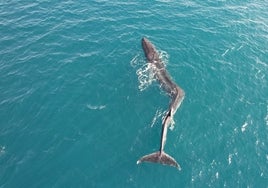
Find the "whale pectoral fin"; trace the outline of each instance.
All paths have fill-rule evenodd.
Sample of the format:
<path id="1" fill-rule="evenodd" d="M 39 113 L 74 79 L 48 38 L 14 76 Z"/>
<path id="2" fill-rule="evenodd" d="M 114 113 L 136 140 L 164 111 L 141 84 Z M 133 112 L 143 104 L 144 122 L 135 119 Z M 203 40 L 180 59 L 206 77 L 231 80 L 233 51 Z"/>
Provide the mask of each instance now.
<path id="1" fill-rule="evenodd" d="M 163 151 L 161 152 L 157 151 L 159 152 L 157 152 L 147 155 L 144 156 L 137 161 L 137 164 L 139 164 L 143 162 L 147 162 L 158 163 L 165 165 L 173 166 L 174 167 L 178 168 L 178 170 L 181 170 L 181 167 L 180 166 L 173 157 L 170 156 Z"/>

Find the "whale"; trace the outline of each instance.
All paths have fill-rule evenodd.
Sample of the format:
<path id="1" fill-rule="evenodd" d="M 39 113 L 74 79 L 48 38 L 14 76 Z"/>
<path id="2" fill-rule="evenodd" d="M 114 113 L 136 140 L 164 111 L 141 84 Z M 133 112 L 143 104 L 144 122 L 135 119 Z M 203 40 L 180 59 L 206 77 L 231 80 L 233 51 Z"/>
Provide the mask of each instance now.
<path id="1" fill-rule="evenodd" d="M 143 50 L 148 63 L 152 66 L 152 70 L 154 71 L 154 75 L 160 84 L 161 87 L 171 98 L 169 106 L 162 121 L 162 126 L 160 143 L 160 147 L 158 151 L 142 157 L 137 161 L 137 165 L 143 162 L 159 163 L 163 165 L 167 165 L 175 167 L 180 170 L 182 170 L 178 162 L 172 157 L 165 152 L 164 149 L 166 141 L 168 127 L 174 122 L 173 117 L 177 110 L 180 106 L 185 96 L 184 90 L 177 85 L 171 78 L 171 77 L 166 69 L 164 64 L 160 57 L 158 52 L 155 47 L 147 38 L 143 37 L 141 41 Z"/>

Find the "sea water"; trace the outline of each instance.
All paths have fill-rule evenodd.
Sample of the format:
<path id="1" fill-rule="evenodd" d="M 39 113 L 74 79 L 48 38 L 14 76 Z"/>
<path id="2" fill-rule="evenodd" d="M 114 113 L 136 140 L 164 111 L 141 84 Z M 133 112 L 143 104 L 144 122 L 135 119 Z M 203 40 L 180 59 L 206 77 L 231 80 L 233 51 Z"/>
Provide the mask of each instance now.
<path id="1" fill-rule="evenodd" d="M 93 0 L 41 1 L 1 0 L 0 5 L 0 187 L 6 188 L 13 187 L 165 187 L 268 187 L 268 15 L 267 0 L 224 1 L 198 0 L 181 1 L 164 0 L 152 1 L 119 1 Z M 159 86 L 145 60 L 140 41 L 145 35 L 157 48 L 172 78 L 186 93 L 185 99 L 174 117 L 174 130 L 168 130 L 165 151 L 177 160 L 181 167 L 181 171 L 169 166 L 145 163 L 137 165 L 136 161 L 142 156 L 159 150 L 162 118 L 169 105 L 169 97 Z"/>

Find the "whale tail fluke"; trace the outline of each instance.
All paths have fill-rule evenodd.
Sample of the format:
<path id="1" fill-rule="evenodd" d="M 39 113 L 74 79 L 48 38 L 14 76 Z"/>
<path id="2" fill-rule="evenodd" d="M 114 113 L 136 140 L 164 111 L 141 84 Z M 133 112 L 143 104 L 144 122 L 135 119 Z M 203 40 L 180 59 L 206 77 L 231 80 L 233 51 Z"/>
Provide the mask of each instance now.
<path id="1" fill-rule="evenodd" d="M 180 166 L 173 157 L 170 156 L 163 151 L 161 152 L 160 151 L 147 155 L 144 156 L 137 161 L 137 164 L 139 164 L 143 162 L 147 162 L 158 163 L 165 165 L 168 165 L 178 168 L 178 170 L 181 170 L 181 167 Z"/>

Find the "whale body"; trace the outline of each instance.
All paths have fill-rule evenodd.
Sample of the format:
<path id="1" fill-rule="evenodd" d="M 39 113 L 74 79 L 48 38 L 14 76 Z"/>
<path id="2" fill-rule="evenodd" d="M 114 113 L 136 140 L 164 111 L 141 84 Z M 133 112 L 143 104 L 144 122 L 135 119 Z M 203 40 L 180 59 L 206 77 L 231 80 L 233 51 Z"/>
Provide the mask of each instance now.
<path id="1" fill-rule="evenodd" d="M 174 82 L 173 82 L 162 61 L 161 60 L 157 51 L 153 44 L 146 38 L 142 38 L 142 47 L 146 58 L 148 62 L 152 65 L 155 72 L 155 77 L 159 82 L 161 86 L 168 94 L 171 98 L 171 101 L 165 117 L 163 118 L 160 145 L 159 151 L 153 153 L 142 157 L 137 161 L 137 165 L 143 162 L 148 162 L 159 163 L 165 165 L 169 165 L 177 168 L 181 170 L 180 166 L 173 157 L 164 152 L 164 148 L 166 141 L 167 130 L 173 121 L 173 117 L 175 113 L 181 104 L 185 96 L 185 92 Z"/>

